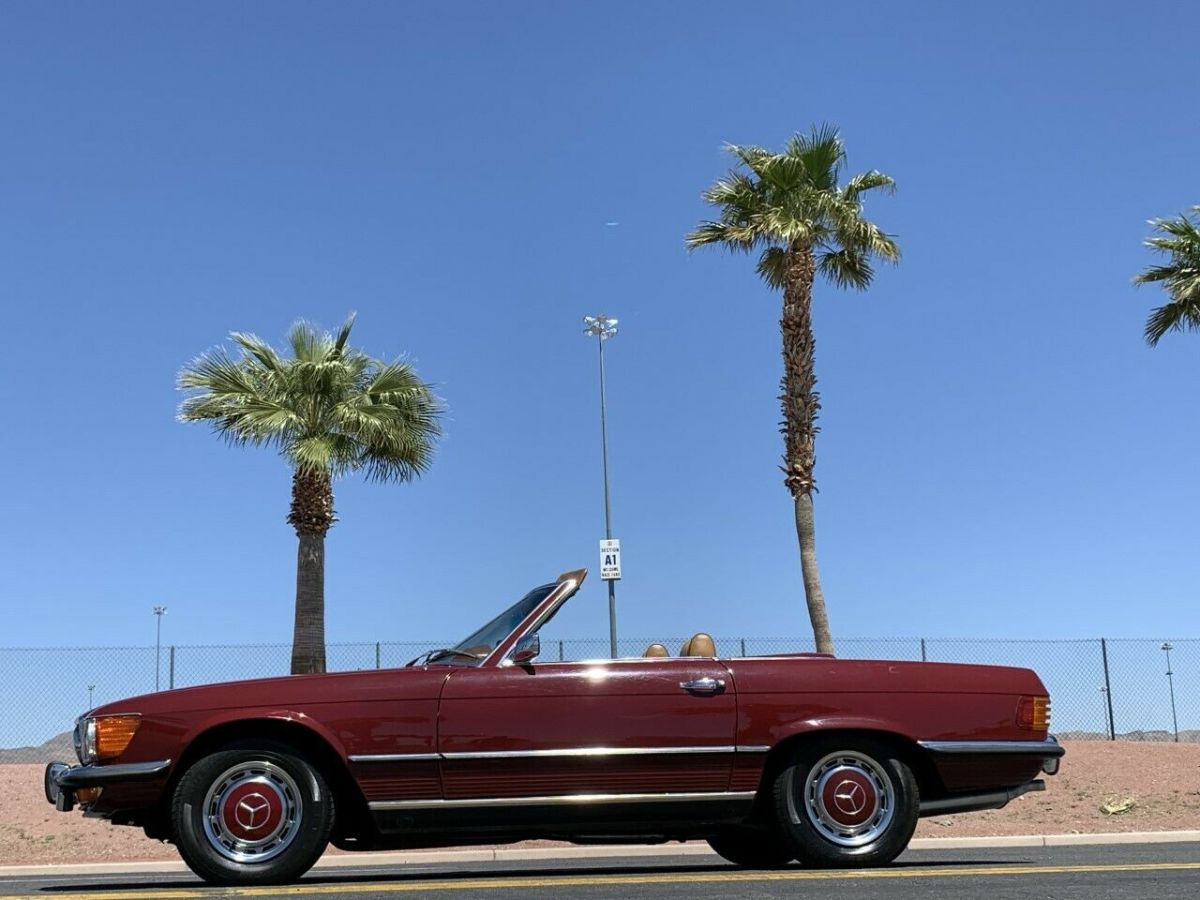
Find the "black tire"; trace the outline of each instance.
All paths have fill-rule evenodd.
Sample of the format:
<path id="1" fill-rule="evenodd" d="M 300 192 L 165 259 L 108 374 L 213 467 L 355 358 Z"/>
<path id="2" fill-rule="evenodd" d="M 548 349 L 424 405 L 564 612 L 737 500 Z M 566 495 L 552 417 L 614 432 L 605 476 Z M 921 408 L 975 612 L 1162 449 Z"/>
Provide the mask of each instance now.
<path id="1" fill-rule="evenodd" d="M 728 831 L 707 840 L 710 847 L 727 861 L 744 868 L 759 869 L 775 869 L 784 867 L 795 859 L 795 854 L 788 843 L 777 833 L 763 829 L 746 827 Z"/>
<path id="2" fill-rule="evenodd" d="M 334 820 L 334 801 L 328 786 L 318 769 L 285 745 L 264 741 L 235 744 L 198 760 L 187 769 L 174 791 L 171 812 L 172 838 L 188 868 L 208 883 L 223 885 L 252 885 L 293 883 L 317 861 L 327 845 Z"/>
<path id="3" fill-rule="evenodd" d="M 781 830 L 801 864 L 817 868 L 859 868 L 885 865 L 897 857 L 907 846 L 915 830 L 919 811 L 919 788 L 910 769 L 894 750 L 879 742 L 859 737 L 825 738 L 802 745 L 776 777 L 772 787 L 775 810 Z"/>

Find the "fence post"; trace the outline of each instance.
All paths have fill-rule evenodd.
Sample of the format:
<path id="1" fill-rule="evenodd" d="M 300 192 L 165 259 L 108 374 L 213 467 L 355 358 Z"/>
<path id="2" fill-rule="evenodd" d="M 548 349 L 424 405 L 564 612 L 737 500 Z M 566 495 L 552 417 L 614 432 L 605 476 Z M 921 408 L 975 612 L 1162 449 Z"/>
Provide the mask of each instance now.
<path id="1" fill-rule="evenodd" d="M 927 662 L 927 657 L 926 642 L 924 638 L 920 638 L 920 653 L 922 662 Z"/>
<path id="2" fill-rule="evenodd" d="M 175 685 L 175 674 L 176 648 L 173 644 L 169 649 L 169 689 L 174 689 Z"/>
<path id="3" fill-rule="evenodd" d="M 381 669 L 381 643 L 376 641 L 375 646 L 375 667 L 377 670 Z"/>
<path id="4" fill-rule="evenodd" d="M 744 637 L 740 639 L 740 654 L 742 658 L 746 658 L 746 642 Z"/>
<path id="5" fill-rule="evenodd" d="M 1108 713 L 1109 737 L 1110 741 L 1115 741 L 1115 724 L 1113 714 L 1113 706 L 1109 664 L 1108 660 L 1106 639 L 1102 637 L 1100 640 L 1105 683 L 1105 690 Z"/>
<path id="6" fill-rule="evenodd" d="M 564 644 L 563 640 L 558 640 L 558 661 L 564 661 Z"/>

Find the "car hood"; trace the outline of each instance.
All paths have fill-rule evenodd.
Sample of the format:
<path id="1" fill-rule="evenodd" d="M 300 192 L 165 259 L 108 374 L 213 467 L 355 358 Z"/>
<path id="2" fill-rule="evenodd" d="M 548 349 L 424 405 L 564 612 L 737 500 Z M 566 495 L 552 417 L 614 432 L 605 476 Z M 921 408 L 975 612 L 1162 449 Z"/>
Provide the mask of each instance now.
<path id="1" fill-rule="evenodd" d="M 168 690 L 131 697 L 109 703 L 90 711 L 87 715 L 103 715 L 137 713 L 145 716 L 211 709 L 242 708 L 295 708 L 324 703 L 423 696 L 436 697 L 442 683 L 454 668 L 449 666 L 420 667 L 284 676 L 226 682 Z"/>

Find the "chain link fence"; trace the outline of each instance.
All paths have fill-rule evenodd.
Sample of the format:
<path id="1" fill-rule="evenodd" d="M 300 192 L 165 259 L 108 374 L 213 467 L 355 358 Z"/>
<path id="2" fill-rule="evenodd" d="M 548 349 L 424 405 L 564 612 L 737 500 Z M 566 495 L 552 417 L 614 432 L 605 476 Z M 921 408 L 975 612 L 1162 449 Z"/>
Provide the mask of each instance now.
<path id="1" fill-rule="evenodd" d="M 1042 677 L 1053 699 L 1052 730 L 1062 739 L 1200 742 L 1200 639 L 989 640 L 985 639 L 856 638 L 837 641 L 838 657 L 1011 665 L 1032 668 Z M 290 645 L 173 646 L 147 647 L 0 649 L 0 762 L 36 762 L 72 756 L 67 732 L 80 712 L 109 701 L 162 689 L 287 674 L 290 666 Z M 452 645 L 453 641 L 329 643 L 326 664 L 330 671 L 397 668 L 430 648 Z M 717 637 L 718 654 L 726 658 L 812 651 L 812 638 Z M 608 640 L 542 640 L 543 661 L 570 661 L 608 658 Z M 649 643 L 662 642 L 674 652 L 685 638 L 622 639 L 618 645 L 619 656 L 640 656 Z"/>

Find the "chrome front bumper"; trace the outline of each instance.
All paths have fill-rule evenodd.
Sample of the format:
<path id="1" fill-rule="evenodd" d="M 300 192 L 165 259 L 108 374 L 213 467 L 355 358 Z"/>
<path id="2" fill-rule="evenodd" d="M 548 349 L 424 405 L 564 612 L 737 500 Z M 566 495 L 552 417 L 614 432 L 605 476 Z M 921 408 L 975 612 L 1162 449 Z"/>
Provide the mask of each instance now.
<path id="1" fill-rule="evenodd" d="M 97 766 L 93 765 L 71 766 L 62 762 L 51 762 L 47 766 L 44 773 L 44 788 L 46 799 L 60 811 L 70 811 L 75 805 L 75 791 L 83 788 L 102 787 L 108 784 L 152 780 L 166 774 L 170 768 L 171 760 Z"/>

